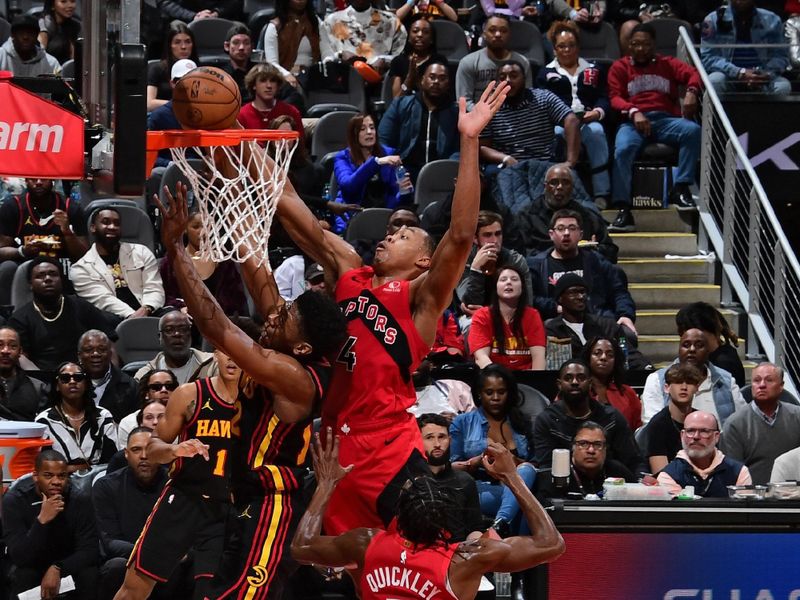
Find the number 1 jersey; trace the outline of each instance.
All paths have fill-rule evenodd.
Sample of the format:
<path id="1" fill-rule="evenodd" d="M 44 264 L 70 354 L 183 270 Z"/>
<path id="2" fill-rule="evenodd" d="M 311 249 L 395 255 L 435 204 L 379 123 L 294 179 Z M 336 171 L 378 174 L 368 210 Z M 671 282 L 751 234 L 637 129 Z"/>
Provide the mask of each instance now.
<path id="1" fill-rule="evenodd" d="M 230 502 L 230 456 L 233 448 L 232 421 L 237 417 L 238 411 L 234 403 L 227 403 L 213 390 L 210 377 L 194 381 L 197 389 L 197 399 L 194 412 L 182 431 L 179 441 L 197 439 L 208 446 L 209 460 L 199 455 L 188 458 L 179 458 L 174 461 L 170 469 L 170 477 L 175 486 L 184 491 L 224 502 Z"/>

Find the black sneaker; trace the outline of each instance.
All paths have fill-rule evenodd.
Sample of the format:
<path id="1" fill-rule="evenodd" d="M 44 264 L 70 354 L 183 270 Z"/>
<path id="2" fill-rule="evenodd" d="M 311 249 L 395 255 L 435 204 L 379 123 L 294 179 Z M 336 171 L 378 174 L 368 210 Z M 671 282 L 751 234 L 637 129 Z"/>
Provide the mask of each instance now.
<path id="1" fill-rule="evenodd" d="M 697 210 L 697 207 L 688 184 L 683 184 L 679 183 L 674 185 L 669 196 L 669 203 L 680 211 L 690 211 Z"/>
<path id="2" fill-rule="evenodd" d="M 608 232 L 634 232 L 636 228 L 634 218 L 630 209 L 626 208 L 619 209 L 619 211 L 614 221 L 608 228 Z"/>

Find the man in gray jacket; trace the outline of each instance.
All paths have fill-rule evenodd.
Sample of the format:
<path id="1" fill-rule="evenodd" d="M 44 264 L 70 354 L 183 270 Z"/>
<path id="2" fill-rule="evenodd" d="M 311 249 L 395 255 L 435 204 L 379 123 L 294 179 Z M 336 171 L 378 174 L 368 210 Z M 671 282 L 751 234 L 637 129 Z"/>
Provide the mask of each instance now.
<path id="1" fill-rule="evenodd" d="M 38 45 L 37 38 L 39 31 L 38 21 L 35 17 L 28 15 L 20 15 L 14 18 L 11 27 L 11 36 L 0 48 L 0 71 L 11 71 L 15 77 L 36 77 L 42 75 L 60 74 L 61 67 L 57 59 L 50 55 Z"/>

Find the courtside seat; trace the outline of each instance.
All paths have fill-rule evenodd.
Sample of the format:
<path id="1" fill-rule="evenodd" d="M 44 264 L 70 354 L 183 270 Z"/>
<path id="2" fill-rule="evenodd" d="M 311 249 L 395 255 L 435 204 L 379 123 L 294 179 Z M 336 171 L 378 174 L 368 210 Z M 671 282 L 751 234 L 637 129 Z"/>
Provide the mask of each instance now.
<path id="1" fill-rule="evenodd" d="M 227 19 L 219 18 L 207 18 L 193 21 L 188 24 L 189 29 L 193 32 L 196 46 L 196 51 L 201 64 L 226 64 L 230 59 L 223 47 L 228 30 L 236 23 Z"/>
<path id="2" fill-rule="evenodd" d="M 119 337 L 115 345 L 121 364 L 125 364 L 135 361 L 148 361 L 154 358 L 161 350 L 158 327 L 160 319 L 156 317 L 143 317 L 123 320 L 115 329 Z"/>

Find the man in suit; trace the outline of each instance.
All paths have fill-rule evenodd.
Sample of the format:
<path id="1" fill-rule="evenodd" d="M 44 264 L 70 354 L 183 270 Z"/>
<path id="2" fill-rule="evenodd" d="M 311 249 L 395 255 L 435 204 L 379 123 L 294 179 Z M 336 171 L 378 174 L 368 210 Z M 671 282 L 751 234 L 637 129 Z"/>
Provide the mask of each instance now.
<path id="1" fill-rule="evenodd" d="M 111 342 L 106 334 L 96 329 L 90 329 L 81 336 L 78 343 L 78 356 L 81 366 L 91 379 L 94 389 L 96 404 L 110 411 L 117 424 L 123 418 L 138 409 L 138 385 L 135 380 L 111 363 L 112 351 L 112 346 Z"/>

